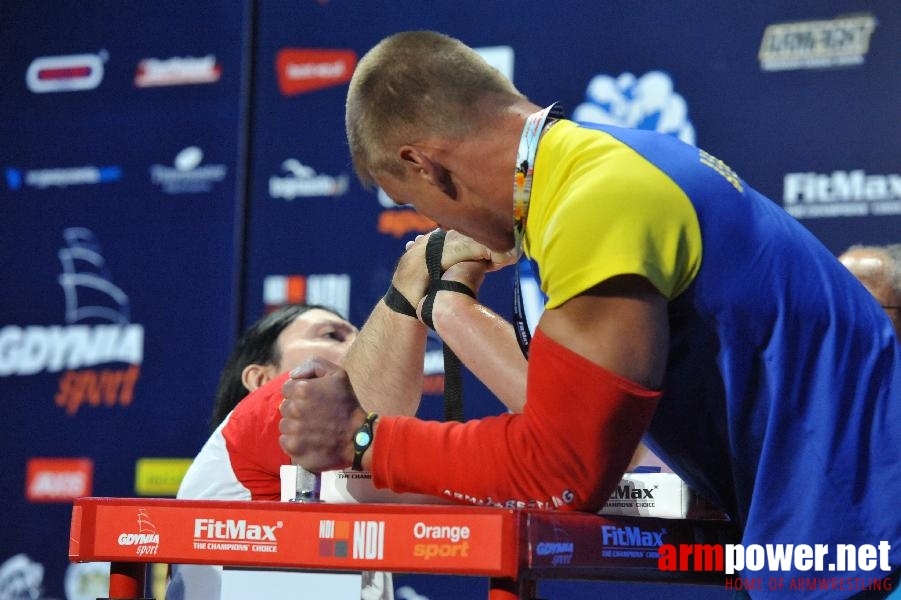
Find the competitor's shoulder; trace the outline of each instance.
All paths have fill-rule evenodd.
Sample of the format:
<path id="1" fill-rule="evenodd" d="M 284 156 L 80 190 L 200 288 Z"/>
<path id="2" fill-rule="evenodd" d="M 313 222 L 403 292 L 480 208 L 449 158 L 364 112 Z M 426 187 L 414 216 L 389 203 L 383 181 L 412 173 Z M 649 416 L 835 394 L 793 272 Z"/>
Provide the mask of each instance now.
<path id="1" fill-rule="evenodd" d="M 232 412 L 231 419 L 252 419 L 264 415 L 268 416 L 281 402 L 283 398 L 282 389 L 290 374 L 286 372 L 277 376 L 242 399 Z"/>

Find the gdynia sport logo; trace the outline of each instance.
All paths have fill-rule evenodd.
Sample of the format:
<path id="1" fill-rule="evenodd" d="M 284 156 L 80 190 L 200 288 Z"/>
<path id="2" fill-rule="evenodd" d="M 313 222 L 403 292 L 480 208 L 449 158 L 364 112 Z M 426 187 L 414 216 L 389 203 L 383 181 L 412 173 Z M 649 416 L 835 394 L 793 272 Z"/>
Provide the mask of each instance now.
<path id="1" fill-rule="evenodd" d="M 740 590 L 795 590 L 799 591 L 820 590 L 891 590 L 893 583 L 888 573 L 892 570 L 889 559 L 890 545 L 887 541 L 881 541 L 876 545 L 835 544 L 833 548 L 828 544 L 753 544 L 746 546 L 739 544 L 662 544 L 658 550 L 658 568 L 663 571 L 700 571 L 723 572 L 727 575 L 725 582 L 727 589 Z M 862 571 L 873 576 L 860 577 Z M 768 577 L 757 577 L 762 571 Z M 778 577 L 779 573 L 785 573 L 787 577 Z"/>

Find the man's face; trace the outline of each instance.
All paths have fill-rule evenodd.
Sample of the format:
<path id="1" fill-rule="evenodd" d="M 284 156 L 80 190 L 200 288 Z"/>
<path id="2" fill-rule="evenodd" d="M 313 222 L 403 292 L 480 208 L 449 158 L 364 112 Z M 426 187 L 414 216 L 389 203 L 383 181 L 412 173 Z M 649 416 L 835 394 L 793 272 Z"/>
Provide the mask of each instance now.
<path id="1" fill-rule="evenodd" d="M 351 324 L 330 312 L 319 309 L 312 309 L 303 313 L 281 332 L 276 342 L 280 352 L 279 373 L 291 370 L 309 358 L 316 356 L 324 358 L 339 365 L 357 334 L 357 329 Z"/>
<path id="2" fill-rule="evenodd" d="M 436 222 L 444 230 L 453 229 L 483 244 L 494 251 L 505 252 L 513 248 L 512 190 L 509 210 L 494 210 L 486 200 L 461 187 L 455 189 L 456 197 L 452 198 L 433 185 L 428 184 L 423 178 L 411 177 L 407 182 L 389 175 L 382 175 L 377 178 L 377 183 L 396 204 L 408 204 L 413 206 L 417 212 Z"/>

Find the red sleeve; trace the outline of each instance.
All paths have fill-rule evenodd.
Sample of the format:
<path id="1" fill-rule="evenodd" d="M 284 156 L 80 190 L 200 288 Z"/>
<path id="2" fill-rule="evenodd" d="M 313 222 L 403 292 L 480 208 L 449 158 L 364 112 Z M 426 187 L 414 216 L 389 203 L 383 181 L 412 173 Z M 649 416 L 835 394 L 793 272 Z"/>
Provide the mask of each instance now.
<path id="1" fill-rule="evenodd" d="M 222 430 L 233 471 L 239 482 L 250 491 L 252 500 L 280 500 L 280 465 L 292 464 L 290 457 L 284 453 L 279 444 L 279 423 L 281 418 L 279 406 L 283 398 L 282 387 L 290 374 L 285 373 L 268 382 L 244 398 L 231 413 L 229 421 Z"/>
<path id="2" fill-rule="evenodd" d="M 462 423 L 443 423 L 403 417 L 380 417 L 373 447 L 373 481 L 377 487 L 387 487 L 397 492 L 414 492 L 454 498 L 462 501 L 519 506 L 561 507 L 574 510 L 600 510 L 624 471 L 651 418 L 661 394 L 611 373 L 548 338 L 539 329 L 532 341 L 528 370 L 527 401 L 523 415 L 508 414 Z"/>

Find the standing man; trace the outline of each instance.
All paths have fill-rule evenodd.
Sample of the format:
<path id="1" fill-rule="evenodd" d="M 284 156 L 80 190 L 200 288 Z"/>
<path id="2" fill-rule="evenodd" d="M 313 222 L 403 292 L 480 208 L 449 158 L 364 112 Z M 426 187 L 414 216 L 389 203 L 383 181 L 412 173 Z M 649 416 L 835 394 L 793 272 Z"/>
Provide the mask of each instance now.
<path id="1" fill-rule="evenodd" d="M 896 334 L 901 342 L 901 243 L 882 246 L 872 246 L 856 245 L 849 248 L 838 258 L 867 289 L 888 315 L 893 324 Z"/>
<path id="2" fill-rule="evenodd" d="M 462 42 L 434 32 L 406 32 L 384 39 L 360 61 L 349 87 L 346 118 L 348 140 L 358 177 L 441 224 L 501 252 L 521 247 L 537 264 L 547 304 L 530 347 L 525 412 L 462 423 L 430 423 L 407 417 L 367 415 L 355 398 L 353 365 L 313 361 L 294 371 L 284 388 L 281 446 L 303 466 L 314 471 L 345 467 L 356 457 L 372 470 L 376 486 L 448 496 L 465 502 L 596 510 L 601 507 L 643 434 L 652 450 L 695 488 L 727 511 L 741 529 L 743 544 L 890 544 L 890 568 L 896 578 L 901 559 L 901 391 L 901 352 L 886 316 L 828 250 L 777 205 L 754 190 L 718 158 L 666 135 L 568 122 L 552 107 L 536 106 Z M 351 440 L 359 427 L 372 430 L 372 442 L 355 448 Z M 873 572 L 850 568 L 842 577 L 874 576 Z M 831 591 L 830 597 L 850 597 L 855 591 Z M 811 576 L 790 570 L 777 576 Z"/>

